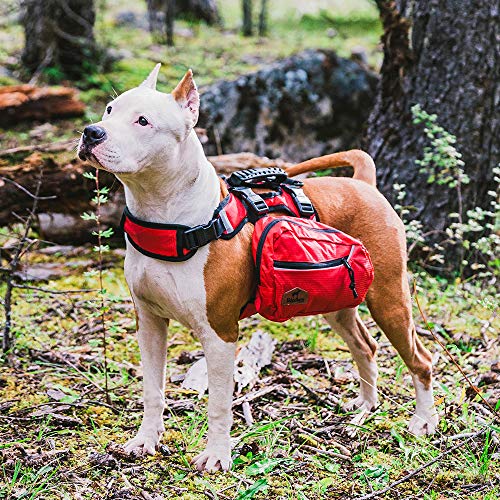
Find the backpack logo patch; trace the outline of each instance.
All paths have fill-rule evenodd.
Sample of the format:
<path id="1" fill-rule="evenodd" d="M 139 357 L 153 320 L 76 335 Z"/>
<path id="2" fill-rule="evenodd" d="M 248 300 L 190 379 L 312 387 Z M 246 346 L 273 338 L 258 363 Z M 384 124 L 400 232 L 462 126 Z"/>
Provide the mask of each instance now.
<path id="1" fill-rule="evenodd" d="M 309 293 L 301 288 L 296 287 L 288 291 L 283 294 L 281 303 L 285 306 L 306 304 L 309 299 Z"/>

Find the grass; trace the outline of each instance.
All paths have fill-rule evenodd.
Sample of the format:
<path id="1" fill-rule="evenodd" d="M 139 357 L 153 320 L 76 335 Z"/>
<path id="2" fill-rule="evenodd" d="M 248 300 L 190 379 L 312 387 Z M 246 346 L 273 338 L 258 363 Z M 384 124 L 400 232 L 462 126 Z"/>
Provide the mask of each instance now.
<path id="1" fill-rule="evenodd" d="M 447 437 L 474 432 L 491 418 L 448 359 L 440 353 L 436 363 L 436 400 L 441 418 L 437 435 L 418 439 L 407 432 L 406 425 L 415 405 L 408 373 L 396 353 L 372 323 L 367 324 L 379 343 L 381 405 L 358 430 L 356 438 L 346 436 L 353 413 L 346 413 L 332 403 L 319 403 L 310 393 L 326 398 L 331 394 L 343 401 L 353 397 L 358 383 L 344 342 L 333 334 L 321 318 L 301 318 L 281 325 L 253 318 L 242 323 L 242 342 L 246 341 L 257 327 L 271 333 L 279 342 L 274 365 L 265 369 L 258 385 L 280 384 L 281 390 L 251 404 L 256 423 L 247 427 L 238 407 L 234 415 L 234 468 L 229 474 L 203 475 L 193 471 L 188 461 L 202 448 L 207 427 L 206 401 L 168 381 L 166 395 L 171 407 L 164 416 L 166 430 L 159 453 L 155 457 L 129 460 L 115 454 L 109 443 L 123 443 L 138 427 L 141 415 L 139 354 L 134 335 L 134 316 L 121 269 L 121 257 L 115 255 L 113 267 L 105 273 L 105 287 L 117 297 L 109 320 L 117 324 L 109 338 L 110 380 L 113 408 L 104 405 L 102 358 L 96 319 L 91 318 L 92 305 L 82 296 L 52 296 L 34 291 L 17 291 L 14 322 L 17 328 L 16 364 L 0 367 L 1 442 L 0 491 L 13 498 L 130 498 L 142 491 L 183 499 L 214 498 L 281 498 L 286 499 L 351 498 L 383 488 L 459 441 L 446 441 Z M 479 290 L 464 291 L 463 284 L 448 285 L 434 278 L 420 276 L 421 301 L 434 324 L 449 336 L 449 347 L 455 346 L 455 357 L 471 378 L 489 370 L 489 364 L 500 354 L 494 344 L 494 324 L 484 331 L 484 322 L 491 318 L 491 310 L 472 298 Z M 498 445 L 490 431 L 460 448 L 381 498 L 395 498 L 396 493 L 407 498 L 494 498 L 499 492 Z M 174 322 L 169 333 L 168 378 L 187 369 L 176 362 L 181 351 L 202 348 L 189 331 Z M 96 288 L 96 278 L 78 273 L 44 285 L 55 289 Z M 499 399 L 493 386 L 482 389 L 491 402 Z M 329 452 L 341 453 L 347 447 L 352 459 L 345 460 L 330 456 Z M 326 426 L 333 426 L 332 442 L 317 430 Z M 435 343 L 423 338 L 435 356 L 440 352 Z M 31 258 L 39 262 L 48 257 L 34 253 Z M 65 452 L 50 459 L 52 449 Z M 190 406 L 183 409 L 180 404 L 188 399 Z M 330 374 L 325 370 L 324 360 L 330 364 Z M 327 452 L 312 452 L 308 445 Z M 416 323 L 423 324 L 415 309 Z"/>

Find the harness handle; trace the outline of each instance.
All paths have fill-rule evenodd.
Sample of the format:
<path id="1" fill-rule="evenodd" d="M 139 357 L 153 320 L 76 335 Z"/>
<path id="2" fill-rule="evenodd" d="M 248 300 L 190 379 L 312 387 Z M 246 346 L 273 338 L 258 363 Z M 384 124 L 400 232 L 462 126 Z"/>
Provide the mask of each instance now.
<path id="1" fill-rule="evenodd" d="M 237 171 L 233 172 L 226 181 L 231 187 L 235 188 L 239 187 L 258 188 L 274 188 L 285 182 L 288 178 L 288 176 L 284 170 L 278 167 L 268 167 L 266 168 L 255 168 Z"/>

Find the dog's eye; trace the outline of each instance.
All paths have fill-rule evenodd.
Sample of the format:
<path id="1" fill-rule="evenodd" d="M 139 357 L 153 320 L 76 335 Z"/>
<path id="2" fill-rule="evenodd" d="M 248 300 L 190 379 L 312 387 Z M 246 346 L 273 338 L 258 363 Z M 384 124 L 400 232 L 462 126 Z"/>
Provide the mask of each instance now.
<path id="1" fill-rule="evenodd" d="M 110 106 L 109 105 L 106 109 L 107 113 L 110 114 L 112 110 L 112 107 Z"/>
<path id="2" fill-rule="evenodd" d="M 138 120 L 138 123 L 142 126 L 147 126 L 149 123 L 147 119 L 143 116 L 140 116 Z"/>

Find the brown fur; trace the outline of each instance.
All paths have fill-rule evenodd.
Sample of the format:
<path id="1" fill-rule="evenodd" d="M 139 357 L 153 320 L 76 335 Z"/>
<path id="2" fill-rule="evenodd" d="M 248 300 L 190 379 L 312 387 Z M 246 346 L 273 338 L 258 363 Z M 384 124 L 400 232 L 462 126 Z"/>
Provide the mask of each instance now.
<path id="1" fill-rule="evenodd" d="M 388 202 L 374 186 L 374 169 L 358 151 L 351 155 L 338 153 L 333 166 L 351 164 L 355 171 L 355 179 L 327 177 L 313 178 L 304 180 L 304 192 L 312 201 L 322 222 L 341 230 L 362 241 L 368 250 L 374 265 L 375 277 L 367 296 L 367 304 L 374 319 L 387 336 L 411 371 L 416 374 L 427 388 L 431 381 L 431 356 L 421 343 L 416 334 L 411 312 L 411 299 L 406 270 L 406 242 L 403 224 Z M 211 243 L 209 257 L 204 271 L 207 296 L 207 312 L 210 324 L 223 340 L 234 342 L 238 334 L 238 320 L 241 309 L 251 297 L 254 287 L 254 265 L 251 253 L 252 226 L 248 224 L 235 238 L 227 241 L 221 240 Z M 353 343 L 370 357 L 374 357 L 377 345 L 362 324 L 352 329 Z M 291 167 L 291 173 L 310 171 L 313 167 L 305 162 L 306 167 Z M 361 165 L 353 162 L 353 158 L 363 160 Z M 345 321 L 352 322 L 351 315 L 347 315 Z M 337 317 L 342 321 L 342 313 Z"/>

